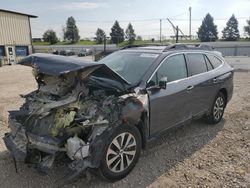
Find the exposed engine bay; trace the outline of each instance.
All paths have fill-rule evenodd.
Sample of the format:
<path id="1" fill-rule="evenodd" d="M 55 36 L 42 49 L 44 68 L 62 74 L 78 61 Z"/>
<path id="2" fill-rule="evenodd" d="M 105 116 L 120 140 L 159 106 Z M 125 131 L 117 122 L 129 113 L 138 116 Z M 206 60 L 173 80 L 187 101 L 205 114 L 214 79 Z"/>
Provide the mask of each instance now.
<path id="1" fill-rule="evenodd" d="M 25 98 L 25 102 L 18 111 L 10 111 L 9 120 L 10 133 L 6 133 L 4 140 L 7 147 L 16 161 L 20 161 L 31 164 L 39 170 L 45 173 L 49 171 L 58 155 L 63 154 L 69 158 L 71 162 L 69 166 L 75 173 L 71 178 L 86 170 L 88 168 L 97 168 L 100 161 L 105 143 L 115 127 L 125 124 L 137 125 L 141 122 L 142 114 L 147 113 L 148 99 L 146 94 L 140 94 L 128 88 L 129 84 L 107 67 L 101 64 L 90 62 L 82 62 L 68 58 L 50 55 L 35 54 L 23 60 L 21 64 L 33 67 L 33 73 L 38 85 L 38 89 L 21 97 Z"/>

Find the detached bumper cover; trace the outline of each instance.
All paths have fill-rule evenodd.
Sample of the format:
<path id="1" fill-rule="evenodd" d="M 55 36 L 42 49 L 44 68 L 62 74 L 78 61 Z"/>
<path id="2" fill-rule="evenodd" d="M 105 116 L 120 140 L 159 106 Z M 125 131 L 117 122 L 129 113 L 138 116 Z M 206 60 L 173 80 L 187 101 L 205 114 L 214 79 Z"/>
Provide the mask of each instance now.
<path id="1" fill-rule="evenodd" d="M 22 148 L 22 146 L 17 144 L 16 142 L 15 144 L 15 139 L 13 139 L 13 137 L 10 133 L 6 133 L 4 138 L 3 139 L 7 148 L 10 152 L 13 157 L 14 157 L 16 161 L 23 161 L 24 163 L 27 153 L 27 152 L 26 148 Z"/>
<path id="2" fill-rule="evenodd" d="M 25 161 L 27 155 L 27 151 L 30 149 L 37 149 L 48 154 L 54 154 L 59 151 L 65 151 L 65 149 L 59 147 L 60 142 L 61 141 L 55 138 L 45 137 L 38 136 L 26 131 L 22 125 L 14 120 L 10 119 L 9 120 L 9 124 L 11 131 L 10 133 L 6 133 L 4 138 L 3 139 L 7 148 L 11 153 L 12 156 L 18 161 Z"/>

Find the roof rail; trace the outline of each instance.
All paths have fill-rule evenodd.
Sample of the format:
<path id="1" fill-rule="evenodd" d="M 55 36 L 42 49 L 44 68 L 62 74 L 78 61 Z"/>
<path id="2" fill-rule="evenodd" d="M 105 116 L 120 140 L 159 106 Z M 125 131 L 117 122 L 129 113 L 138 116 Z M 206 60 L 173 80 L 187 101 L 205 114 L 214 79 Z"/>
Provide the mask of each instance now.
<path id="1" fill-rule="evenodd" d="M 141 45 L 127 45 L 121 48 L 121 50 L 131 48 L 140 47 L 144 47 L 149 45 L 143 44 L 139 44 Z"/>
<path id="2" fill-rule="evenodd" d="M 149 43 L 145 44 L 141 44 L 135 45 L 131 44 L 133 45 L 128 45 L 121 48 L 121 50 L 131 48 L 141 47 L 156 46 L 167 46 L 171 44 L 172 43 L 167 44 L 155 43 Z"/>
<path id="3" fill-rule="evenodd" d="M 163 51 L 165 52 L 171 50 L 203 50 L 212 51 L 213 49 L 214 48 L 207 44 L 186 44 L 178 43 L 176 44 L 168 45 Z"/>
<path id="4" fill-rule="evenodd" d="M 213 47 L 208 44 L 200 44 L 198 47 L 201 49 L 211 51 L 215 50 L 214 49 L 214 47 Z"/>

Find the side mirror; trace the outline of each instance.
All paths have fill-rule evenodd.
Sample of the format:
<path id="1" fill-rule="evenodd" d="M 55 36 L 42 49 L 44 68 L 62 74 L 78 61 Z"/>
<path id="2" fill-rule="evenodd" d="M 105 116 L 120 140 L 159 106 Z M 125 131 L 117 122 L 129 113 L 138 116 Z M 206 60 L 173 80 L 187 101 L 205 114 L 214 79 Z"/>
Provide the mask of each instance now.
<path id="1" fill-rule="evenodd" d="M 166 89 L 167 85 L 167 77 L 162 78 L 159 82 L 159 84 L 158 84 L 161 89 Z"/>

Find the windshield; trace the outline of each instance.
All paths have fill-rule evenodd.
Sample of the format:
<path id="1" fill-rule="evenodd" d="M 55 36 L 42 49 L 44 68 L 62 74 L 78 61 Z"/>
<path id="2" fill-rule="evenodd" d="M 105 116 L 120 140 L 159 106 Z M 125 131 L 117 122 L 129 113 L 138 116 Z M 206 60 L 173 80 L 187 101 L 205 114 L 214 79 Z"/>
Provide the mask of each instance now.
<path id="1" fill-rule="evenodd" d="M 100 63 L 104 63 L 106 65 L 121 76 L 131 84 L 134 85 L 138 83 L 143 75 L 146 71 L 159 55 L 160 54 L 152 53 L 132 52 L 122 51 L 118 51 L 104 58 L 99 61 Z"/>

